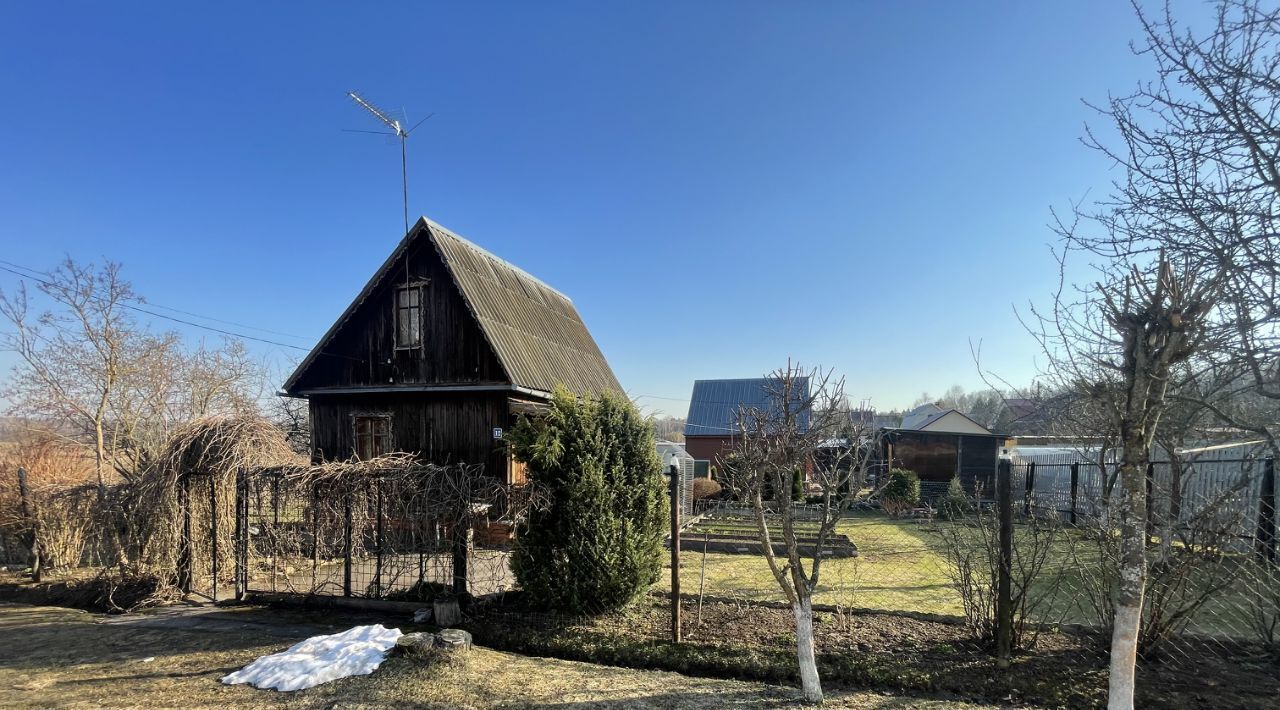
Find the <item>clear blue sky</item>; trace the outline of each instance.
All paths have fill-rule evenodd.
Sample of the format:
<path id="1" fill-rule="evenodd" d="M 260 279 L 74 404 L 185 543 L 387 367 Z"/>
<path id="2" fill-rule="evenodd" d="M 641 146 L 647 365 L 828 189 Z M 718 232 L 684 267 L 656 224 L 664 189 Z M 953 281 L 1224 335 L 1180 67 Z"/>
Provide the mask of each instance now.
<path id="1" fill-rule="evenodd" d="M 120 260 L 137 289 L 155 303 L 300 336 L 289 341 L 308 347 L 324 332 L 402 235 L 398 150 L 384 138 L 340 131 L 377 127 L 343 96 L 351 88 L 414 119 L 435 112 L 410 141 L 411 210 L 440 222 L 570 294 L 622 382 L 647 408 L 683 414 L 693 379 L 758 375 L 792 358 L 846 372 L 851 393 L 887 410 L 954 384 L 981 387 L 968 342 L 982 340 L 988 367 L 1014 382 L 1033 376 L 1035 349 L 1013 315 L 1013 305 L 1046 298 L 1053 283 L 1048 208 L 1106 188 L 1109 166 L 1077 142 L 1091 113 L 1080 101 L 1127 89 L 1150 72 L 1127 48 L 1139 26 L 1125 2 L 860 2 L 533 3 L 253 4 L 6 3 L 0 11 L 0 65 L 6 68 L 0 115 L 0 258 L 44 269 L 63 257 Z M 281 365 L 301 353 L 257 344 L 254 349 Z M 1182 14 L 1206 12 L 1200 3 L 1181 3 Z"/>

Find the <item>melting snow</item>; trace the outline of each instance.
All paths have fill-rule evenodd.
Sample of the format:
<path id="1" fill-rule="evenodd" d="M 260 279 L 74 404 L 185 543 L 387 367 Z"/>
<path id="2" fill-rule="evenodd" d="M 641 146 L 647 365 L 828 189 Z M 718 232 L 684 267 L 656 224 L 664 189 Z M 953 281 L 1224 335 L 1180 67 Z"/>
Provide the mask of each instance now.
<path id="1" fill-rule="evenodd" d="M 222 682 L 228 684 L 248 683 L 259 688 L 272 688 L 282 691 L 301 690 L 348 676 L 369 674 L 376 670 L 402 633 L 397 629 L 388 629 L 379 624 L 355 627 L 341 633 L 311 637 L 282 652 L 261 657 L 241 669 L 222 678 Z"/>

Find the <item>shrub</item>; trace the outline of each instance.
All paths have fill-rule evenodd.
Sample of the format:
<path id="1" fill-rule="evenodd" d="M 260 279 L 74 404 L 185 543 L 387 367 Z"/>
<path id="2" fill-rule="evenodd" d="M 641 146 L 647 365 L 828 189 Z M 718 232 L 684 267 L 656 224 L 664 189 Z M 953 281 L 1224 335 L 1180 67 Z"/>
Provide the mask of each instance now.
<path id="1" fill-rule="evenodd" d="M 889 479 L 881 493 L 880 499 L 882 508 L 889 514 L 895 515 L 913 508 L 920 502 L 920 485 L 917 473 L 904 469 L 892 469 L 889 473 Z"/>
<path id="2" fill-rule="evenodd" d="M 717 497 L 722 491 L 722 486 L 715 481 L 709 478 L 695 478 L 692 483 L 691 497 L 695 501 Z"/>
<path id="3" fill-rule="evenodd" d="M 515 577 L 535 605 L 577 613 L 593 612 L 620 607 L 643 593 L 661 573 L 663 534 L 667 517 L 666 490 L 650 427 L 627 400 L 607 393 L 596 399 L 579 399 L 563 388 L 557 388 L 548 411 L 538 418 L 522 418 L 509 434 L 515 458 L 528 464 L 529 480 L 545 504 L 534 508 L 521 528 L 511 564 Z"/>
<path id="4" fill-rule="evenodd" d="M 1052 620 L 1054 604 L 1066 577 L 1060 570 L 1047 571 L 1046 566 L 1059 555 L 1072 556 L 1076 554 L 1075 537 L 1064 533 L 1061 523 L 1055 517 L 1031 517 L 1017 526 L 1012 540 L 1012 564 L 1009 571 L 1012 614 L 1012 639 L 1015 649 L 1031 649 L 1045 626 L 1034 622 Z M 996 602 L 1001 560 L 999 515 L 993 508 L 988 511 L 978 510 L 961 521 L 941 524 L 936 530 L 946 559 L 946 573 L 959 595 L 967 624 L 974 637 L 992 647 L 996 636 Z"/>
<path id="5" fill-rule="evenodd" d="M 937 504 L 939 515 L 946 520 L 957 520 L 967 515 L 971 509 L 969 497 L 964 490 L 959 478 L 952 478 L 944 495 L 938 499 Z"/>
<path id="6" fill-rule="evenodd" d="M 797 467 L 793 472 L 791 497 L 793 502 L 804 502 L 805 498 L 805 488 L 804 471 Z"/>

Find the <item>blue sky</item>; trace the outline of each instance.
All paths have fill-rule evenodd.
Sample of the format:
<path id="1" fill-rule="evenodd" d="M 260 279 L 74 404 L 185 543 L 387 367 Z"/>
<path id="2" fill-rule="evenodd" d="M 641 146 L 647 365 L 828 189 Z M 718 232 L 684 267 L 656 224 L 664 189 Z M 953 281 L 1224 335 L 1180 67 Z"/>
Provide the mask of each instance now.
<path id="1" fill-rule="evenodd" d="M 324 332 L 402 235 L 398 150 L 380 137 L 341 131 L 377 127 L 343 96 L 350 88 L 416 119 L 435 113 L 410 140 L 411 212 L 430 216 L 569 294 L 626 388 L 650 410 L 683 414 L 693 379 L 758 375 L 792 358 L 845 372 L 850 393 L 886 410 L 955 384 L 980 388 L 969 342 L 982 341 L 985 365 L 1012 383 L 1035 374 L 1035 347 L 1014 317 L 1013 305 L 1044 300 L 1054 284 L 1049 209 L 1106 189 L 1110 166 L 1077 141 L 1092 112 L 1080 102 L 1127 90 L 1150 72 L 1127 48 L 1139 28 L 1126 2 L 1053 3 L 831 2 L 333 4 L 5 4 L 0 10 L 0 66 L 6 67 L 0 126 L 0 259 L 46 269 L 63 257 L 121 260 L 136 288 L 154 303 L 299 337 L 239 330 L 308 347 Z M 284 370 L 301 352 L 257 343 L 254 349 Z M 1182 16 L 1206 13 L 1200 3 L 1179 3 Z M 198 339 L 200 330 L 164 322 Z"/>

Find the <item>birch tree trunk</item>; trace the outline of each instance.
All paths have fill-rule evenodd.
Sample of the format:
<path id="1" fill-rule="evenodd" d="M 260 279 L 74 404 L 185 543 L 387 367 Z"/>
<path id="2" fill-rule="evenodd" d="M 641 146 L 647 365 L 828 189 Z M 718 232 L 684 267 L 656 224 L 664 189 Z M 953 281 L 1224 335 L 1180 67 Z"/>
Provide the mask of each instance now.
<path id="1" fill-rule="evenodd" d="M 803 697 L 806 702 L 820 703 L 824 700 L 816 662 L 812 604 L 811 597 L 805 596 L 792 604 L 795 616 L 798 663 Z"/>

